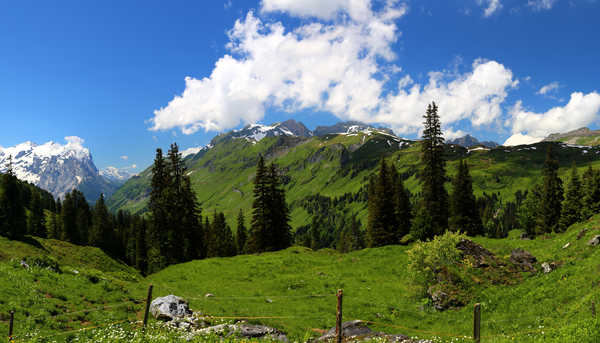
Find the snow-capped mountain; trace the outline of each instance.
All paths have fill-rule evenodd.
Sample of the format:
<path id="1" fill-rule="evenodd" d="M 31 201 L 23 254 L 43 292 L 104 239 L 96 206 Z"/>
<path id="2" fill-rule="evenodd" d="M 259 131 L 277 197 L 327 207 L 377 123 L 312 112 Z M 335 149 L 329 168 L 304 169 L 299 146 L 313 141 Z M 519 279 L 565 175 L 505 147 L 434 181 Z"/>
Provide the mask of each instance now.
<path id="1" fill-rule="evenodd" d="M 184 158 L 191 155 L 195 155 L 202 151 L 207 151 L 213 147 L 213 145 L 211 144 L 207 144 L 209 145 L 196 147 L 191 147 L 180 152 L 183 158 Z"/>
<path id="2" fill-rule="evenodd" d="M 449 140 L 445 143 L 459 145 L 465 147 L 470 147 L 480 145 L 482 145 L 489 148 L 494 148 L 498 146 L 499 146 L 499 144 L 495 142 L 491 141 L 480 141 L 476 138 L 468 134 L 462 137 Z"/>
<path id="3" fill-rule="evenodd" d="M 117 168 L 113 166 L 110 166 L 100 170 L 100 175 L 108 179 L 117 183 L 123 183 L 136 174 L 129 171 L 130 168 Z"/>
<path id="4" fill-rule="evenodd" d="M 276 123 L 271 125 L 253 124 L 248 125 L 241 129 L 233 131 L 230 135 L 234 138 L 244 138 L 255 141 L 259 141 L 265 137 L 284 136 L 289 136 L 310 137 L 314 134 L 303 124 L 294 120 L 288 120 L 281 123 Z"/>
<path id="5" fill-rule="evenodd" d="M 82 145 L 84 140 L 75 136 L 65 137 L 66 145 L 51 141 L 40 145 L 28 141 L 12 147 L 4 148 L 0 147 L 0 172 L 6 172 L 11 158 L 13 171 L 18 178 L 36 185 L 52 193 L 54 197 L 62 197 L 68 192 L 76 188 L 81 190 L 88 200 L 95 201 L 101 192 L 108 196 L 114 192 L 117 186 L 102 177 L 94 164 L 89 150 Z"/>
<path id="6" fill-rule="evenodd" d="M 353 121 L 348 121 L 346 122 L 340 122 L 336 124 L 329 126 L 318 126 L 314 131 L 314 135 L 319 136 L 323 136 L 329 134 L 348 134 L 363 133 L 368 134 L 376 131 L 390 135 L 394 135 L 393 131 L 388 128 L 379 127 L 379 128 L 371 126 L 361 122 Z"/>

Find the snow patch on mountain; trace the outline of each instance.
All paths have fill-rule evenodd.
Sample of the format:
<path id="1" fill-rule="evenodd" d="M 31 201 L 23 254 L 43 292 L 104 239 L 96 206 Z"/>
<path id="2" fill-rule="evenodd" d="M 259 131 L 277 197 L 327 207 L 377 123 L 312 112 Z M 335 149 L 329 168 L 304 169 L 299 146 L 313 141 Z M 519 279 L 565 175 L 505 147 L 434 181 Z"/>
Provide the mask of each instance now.
<path id="1" fill-rule="evenodd" d="M 214 146 L 211 144 L 207 144 L 209 145 L 196 147 L 191 147 L 180 152 L 183 158 L 184 158 L 190 155 L 194 155 L 202 151 L 211 149 Z"/>
<path id="2" fill-rule="evenodd" d="M 243 138 L 254 142 L 258 142 L 266 137 L 289 136 L 309 137 L 314 134 L 301 123 L 293 120 L 289 120 L 284 122 L 270 125 L 257 124 L 257 123 L 247 125 L 243 128 L 238 130 L 234 130 L 231 134 L 233 138 Z"/>
<path id="3" fill-rule="evenodd" d="M 133 176 L 137 175 L 137 173 L 132 173 L 131 170 L 136 168 L 136 165 L 126 167 L 122 168 L 117 168 L 113 166 L 107 167 L 100 171 L 100 175 L 112 181 L 122 183 L 126 181 Z"/>

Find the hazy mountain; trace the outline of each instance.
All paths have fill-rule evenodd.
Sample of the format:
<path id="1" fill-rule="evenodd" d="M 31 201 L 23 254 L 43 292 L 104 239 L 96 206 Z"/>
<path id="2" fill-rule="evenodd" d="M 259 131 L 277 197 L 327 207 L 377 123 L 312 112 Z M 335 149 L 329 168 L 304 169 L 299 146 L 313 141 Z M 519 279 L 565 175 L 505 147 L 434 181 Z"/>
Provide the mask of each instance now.
<path id="1" fill-rule="evenodd" d="M 555 133 L 551 134 L 542 141 L 558 141 L 563 142 L 569 144 L 576 145 L 593 146 L 600 145 L 600 130 L 591 130 L 586 127 L 564 133 Z"/>
<path id="2" fill-rule="evenodd" d="M 314 131 L 314 136 L 323 136 L 329 134 L 334 134 L 347 133 L 350 131 L 354 132 L 365 131 L 378 131 L 392 135 L 394 135 L 393 131 L 389 128 L 377 127 L 365 124 L 361 122 L 355 121 L 348 121 L 344 122 L 340 122 L 330 126 L 318 126 Z"/>
<path id="3" fill-rule="evenodd" d="M 445 142 L 448 144 L 452 144 L 459 145 L 465 147 L 469 147 L 473 146 L 482 145 L 486 147 L 493 148 L 494 148 L 500 145 L 499 144 L 495 142 L 491 141 L 483 141 L 481 142 L 476 138 L 468 134 L 464 136 L 459 138 L 448 140 Z"/>

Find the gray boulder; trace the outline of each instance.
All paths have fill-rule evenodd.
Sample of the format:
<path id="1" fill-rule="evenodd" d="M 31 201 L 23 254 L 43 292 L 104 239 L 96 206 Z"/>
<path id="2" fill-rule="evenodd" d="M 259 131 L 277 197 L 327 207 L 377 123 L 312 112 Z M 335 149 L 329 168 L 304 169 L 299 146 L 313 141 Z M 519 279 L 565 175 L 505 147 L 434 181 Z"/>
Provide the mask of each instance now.
<path id="1" fill-rule="evenodd" d="M 153 316 L 158 320 L 171 321 L 177 318 L 182 318 L 188 316 L 192 314 L 192 310 L 189 310 L 188 302 L 182 298 L 174 295 L 169 295 L 164 297 L 160 297 L 153 300 L 150 306 L 150 310 Z"/>
<path id="2" fill-rule="evenodd" d="M 351 321 L 342 323 L 342 332 L 344 341 L 380 341 L 400 343 L 430 343 L 433 341 L 427 340 L 415 340 L 405 335 L 397 334 L 388 334 L 381 332 L 377 332 L 373 331 L 367 326 L 365 322 L 358 320 Z M 321 342 L 328 341 L 334 341 L 336 338 L 336 328 L 332 327 L 329 331 L 315 341 Z"/>
<path id="3" fill-rule="evenodd" d="M 595 235 L 587 244 L 590 246 L 596 246 L 600 245 L 600 235 Z"/>
<path id="4" fill-rule="evenodd" d="M 545 274 L 549 273 L 557 268 L 557 267 L 556 263 L 552 262 L 548 263 L 549 262 L 545 262 L 541 264 L 542 269 Z"/>
<path id="5" fill-rule="evenodd" d="M 536 270 L 533 264 L 537 262 L 536 258 L 528 252 L 522 249 L 519 248 L 512 250 L 510 258 L 511 262 L 518 266 L 524 271 L 535 272 Z"/>
<path id="6" fill-rule="evenodd" d="M 196 333 L 201 335 L 214 334 L 227 337 L 234 336 L 246 338 L 265 339 L 285 342 L 289 342 L 287 336 L 282 332 L 277 329 L 262 325 L 240 324 L 223 324 L 212 326 L 198 330 Z"/>

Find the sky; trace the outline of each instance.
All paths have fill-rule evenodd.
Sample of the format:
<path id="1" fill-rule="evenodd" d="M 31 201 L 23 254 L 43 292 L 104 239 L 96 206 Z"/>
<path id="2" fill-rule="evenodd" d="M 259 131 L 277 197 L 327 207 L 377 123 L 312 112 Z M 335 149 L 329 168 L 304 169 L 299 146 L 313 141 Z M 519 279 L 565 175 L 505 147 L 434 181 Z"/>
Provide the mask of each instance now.
<path id="1" fill-rule="evenodd" d="M 66 143 L 65 137 L 78 136 L 90 150 L 99 169 L 111 166 L 137 172 L 151 164 L 157 146 L 166 150 L 172 142 L 177 142 L 181 150 L 207 144 L 216 134 L 256 122 L 267 124 L 292 118 L 304 122 L 310 129 L 344 120 L 355 120 L 391 127 L 397 135 L 408 138 L 419 138 L 424 110 L 431 101 L 437 102 L 446 139 L 469 133 L 482 140 L 511 144 L 534 142 L 553 132 L 563 132 L 586 126 L 597 129 L 600 116 L 600 44 L 600 0 L 347 0 L 103 1 L 72 1 L 46 2 L 23 0 L 0 2 L 0 146 L 9 147 L 25 141 Z"/>

